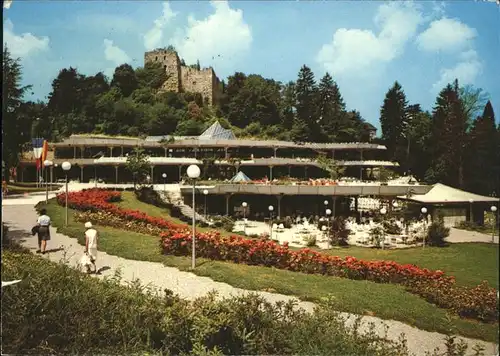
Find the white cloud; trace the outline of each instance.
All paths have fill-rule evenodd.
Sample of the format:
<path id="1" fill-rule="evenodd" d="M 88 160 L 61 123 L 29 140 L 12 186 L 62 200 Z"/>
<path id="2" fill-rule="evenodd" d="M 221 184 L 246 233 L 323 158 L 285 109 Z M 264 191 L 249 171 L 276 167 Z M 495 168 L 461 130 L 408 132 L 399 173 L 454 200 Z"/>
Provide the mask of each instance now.
<path id="1" fill-rule="evenodd" d="M 215 60 L 228 61 L 233 61 L 240 55 L 249 50 L 252 42 L 252 35 L 250 26 L 244 20 L 242 10 L 236 9 L 231 9 L 227 1 L 211 1 L 211 4 L 215 11 L 205 19 L 201 20 L 197 20 L 190 16 L 188 18 L 188 25 L 185 31 L 178 33 L 174 38 L 173 43 L 179 52 L 181 57 L 188 63 L 193 63 L 199 60 L 204 64 L 213 64 Z"/>
<path id="2" fill-rule="evenodd" d="M 391 61 L 401 54 L 406 43 L 415 36 L 418 27 L 424 20 L 421 11 L 414 3 L 407 3 L 394 2 L 380 5 L 374 20 L 380 30 L 378 34 L 369 30 L 340 28 L 334 33 L 332 42 L 323 45 L 316 57 L 317 61 L 327 70 L 336 74 L 357 73 L 369 68 L 373 65 Z"/>
<path id="3" fill-rule="evenodd" d="M 108 39 L 104 39 L 104 52 L 106 60 L 113 62 L 116 66 L 126 63 L 131 61 L 131 58 L 126 54 L 127 53 L 117 46 L 113 44 L 113 41 Z"/>
<path id="4" fill-rule="evenodd" d="M 455 67 L 442 69 L 440 75 L 440 79 L 433 86 L 433 92 L 437 92 L 450 83 L 457 79 L 461 85 L 474 84 L 477 77 L 481 72 L 482 68 L 482 64 L 476 51 L 474 50 L 469 50 L 460 54 L 460 62 L 453 66 Z"/>
<path id="5" fill-rule="evenodd" d="M 457 19 L 444 18 L 431 22 L 428 28 L 418 36 L 416 41 L 419 48 L 422 50 L 430 52 L 445 51 L 457 51 L 466 48 L 474 39 L 477 35 L 476 30 L 461 22 Z"/>
<path id="6" fill-rule="evenodd" d="M 36 36 L 31 33 L 25 33 L 18 35 L 14 33 L 14 26 L 12 22 L 8 18 L 4 24 L 4 43 L 8 48 L 13 57 L 26 57 L 35 53 L 48 50 L 49 46 L 49 38 L 45 36 L 39 37 Z"/>
<path id="7" fill-rule="evenodd" d="M 147 50 L 152 50 L 161 46 L 162 46 L 163 33 L 164 27 L 178 14 L 175 12 L 173 12 L 168 2 L 163 2 L 163 11 L 161 17 L 160 17 L 154 21 L 154 25 L 144 36 L 144 45 Z"/>

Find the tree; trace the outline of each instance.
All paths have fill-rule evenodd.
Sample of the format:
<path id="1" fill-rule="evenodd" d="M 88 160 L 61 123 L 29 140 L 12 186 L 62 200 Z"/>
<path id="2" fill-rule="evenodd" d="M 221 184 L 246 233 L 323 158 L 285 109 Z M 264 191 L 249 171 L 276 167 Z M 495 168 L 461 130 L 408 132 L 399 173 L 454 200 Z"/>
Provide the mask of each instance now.
<path id="1" fill-rule="evenodd" d="M 430 163 L 430 156 L 432 124 L 432 117 L 430 113 L 426 112 L 422 112 L 419 105 L 411 105 L 408 111 L 411 116 L 404 132 L 407 143 L 407 161 L 408 172 L 415 176 L 419 180 L 423 180 Z"/>
<path id="2" fill-rule="evenodd" d="M 475 192 L 479 194 L 488 195 L 492 194 L 498 188 L 498 181 L 500 174 L 500 156 L 498 150 L 498 138 L 493 108 L 489 100 L 485 106 L 482 116 L 478 116 L 476 120 L 472 123 L 472 127 L 469 133 L 469 144 L 467 152 L 468 154 L 466 176 L 468 190 Z"/>
<path id="3" fill-rule="evenodd" d="M 294 124 L 294 129 L 307 125 L 309 129 L 306 131 L 302 129 L 302 134 L 307 134 L 310 136 L 304 141 L 315 141 L 320 135 L 320 131 L 317 107 L 317 95 L 318 91 L 316 85 L 313 72 L 310 68 L 303 64 L 299 72 L 295 87 L 296 97 L 296 121 Z"/>
<path id="4" fill-rule="evenodd" d="M 396 81 L 386 94 L 380 113 L 380 120 L 382 132 L 382 138 L 388 149 L 390 157 L 390 159 L 398 162 L 407 168 L 405 161 L 406 153 L 406 146 L 403 134 L 408 118 L 406 114 L 407 104 L 406 96 L 400 84 Z"/>
<path id="5" fill-rule="evenodd" d="M 133 174 L 134 182 L 134 190 L 136 190 L 137 183 L 141 184 L 143 182 L 150 171 L 151 166 L 147 155 L 145 154 L 143 149 L 137 149 L 137 148 L 132 151 L 132 153 L 128 155 L 126 163 L 126 169 Z"/>
<path id="6" fill-rule="evenodd" d="M 167 74 L 165 70 L 160 63 L 156 62 L 147 62 L 143 68 L 137 68 L 135 71 L 135 75 L 137 79 L 138 86 L 142 88 L 147 88 L 155 90 L 159 89 L 168 78 Z"/>
<path id="7" fill-rule="evenodd" d="M 294 121 L 296 109 L 295 111 L 295 95 L 296 97 L 295 88 L 295 84 L 292 80 L 282 87 L 281 94 L 281 108 L 280 106 L 281 123 L 282 127 L 289 130 L 292 128 Z"/>
<path id="8" fill-rule="evenodd" d="M 22 76 L 22 67 L 19 58 L 13 59 L 7 47 L 4 47 L 3 56 L 3 66 L 2 99 L 2 135 L 3 141 L 2 146 L 3 148 L 2 167 L 5 163 L 5 180 L 8 181 L 9 177 L 10 168 L 17 166 L 24 145 L 29 139 L 27 132 L 31 125 L 28 117 L 21 115 L 20 109 L 23 104 L 23 98 L 27 91 L 31 89 L 31 85 L 21 86 Z"/>
<path id="9" fill-rule="evenodd" d="M 470 125 L 474 119 L 474 118 L 478 116 L 485 106 L 488 101 L 489 97 L 488 93 L 484 92 L 482 88 L 475 88 L 471 85 L 467 85 L 459 88 L 459 96 L 462 101 L 464 108 L 464 112 L 467 118 L 467 123 Z"/>
<path id="10" fill-rule="evenodd" d="M 432 162 L 426 174 L 426 180 L 430 183 L 434 183 L 438 182 L 459 188 L 463 188 L 463 170 L 465 146 L 466 142 L 467 118 L 465 114 L 463 105 L 459 97 L 458 83 L 455 80 L 455 85 L 448 84 L 439 94 L 433 113 L 433 121 L 431 139 L 431 148 Z"/>
<path id="11" fill-rule="evenodd" d="M 340 131 L 345 130 L 347 127 L 345 111 L 345 104 L 339 90 L 337 85 L 329 73 L 326 73 L 321 80 L 318 87 L 318 104 L 320 125 L 323 133 L 328 141 L 338 141 Z"/>
<path id="12" fill-rule="evenodd" d="M 111 82 L 111 86 L 118 88 L 124 97 L 130 96 L 134 90 L 138 89 L 138 81 L 134 69 L 128 64 L 122 64 L 116 68 Z"/>
<path id="13" fill-rule="evenodd" d="M 339 166 L 335 160 L 327 158 L 325 154 L 320 154 L 318 157 L 317 162 L 321 169 L 325 170 L 329 174 L 329 178 L 333 180 L 337 180 L 338 179 L 343 175 L 345 171 L 345 167 Z"/>

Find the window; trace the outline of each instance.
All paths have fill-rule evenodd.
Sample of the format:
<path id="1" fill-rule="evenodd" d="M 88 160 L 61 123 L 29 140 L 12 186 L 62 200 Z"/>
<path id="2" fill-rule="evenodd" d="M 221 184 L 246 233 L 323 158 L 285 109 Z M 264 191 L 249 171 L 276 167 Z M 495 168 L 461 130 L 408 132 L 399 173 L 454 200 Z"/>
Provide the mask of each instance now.
<path id="1" fill-rule="evenodd" d="M 167 70 L 167 66 L 165 65 L 163 66 L 165 71 Z"/>
<path id="2" fill-rule="evenodd" d="M 164 56 L 164 60 L 166 60 L 166 56 Z"/>
<path id="3" fill-rule="evenodd" d="M 155 61 L 158 61 L 158 56 L 156 56 L 155 59 Z"/>

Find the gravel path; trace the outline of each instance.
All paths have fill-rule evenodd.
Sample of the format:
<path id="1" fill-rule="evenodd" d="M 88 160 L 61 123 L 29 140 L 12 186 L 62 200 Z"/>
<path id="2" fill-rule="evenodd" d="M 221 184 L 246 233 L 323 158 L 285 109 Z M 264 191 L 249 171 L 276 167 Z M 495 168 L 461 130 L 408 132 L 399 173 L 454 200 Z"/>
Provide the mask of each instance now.
<path id="1" fill-rule="evenodd" d="M 124 281 L 131 281 L 138 278 L 143 284 L 148 284 L 152 287 L 161 290 L 168 288 L 183 298 L 190 300 L 206 295 L 210 291 L 217 291 L 221 297 L 226 297 L 248 293 L 249 291 L 236 288 L 224 283 L 216 282 L 206 277 L 201 277 L 189 272 L 182 272 L 175 268 L 165 266 L 159 263 L 129 260 L 99 252 L 98 259 L 98 267 L 107 269 L 98 278 L 113 274 L 117 269 L 121 270 Z M 34 252 L 37 247 L 37 239 L 29 233 L 38 215 L 33 207 L 37 202 L 45 200 L 45 196 L 34 195 L 29 197 L 12 198 L 2 201 L 2 220 L 9 225 L 12 236 L 20 240 L 23 245 L 29 248 Z M 384 324 L 389 327 L 388 338 L 396 340 L 403 332 L 408 340 L 408 346 L 411 352 L 419 356 L 432 351 L 437 347 L 444 348 L 444 335 L 434 332 L 429 332 L 415 328 L 397 321 L 386 320 L 364 315 L 362 328 L 368 328 L 369 323 L 374 323 L 378 332 L 382 335 Z M 76 266 L 83 252 L 83 248 L 76 240 L 56 232 L 56 228 L 51 228 L 51 240 L 48 244 L 48 249 L 60 249 L 43 256 L 53 261 L 59 261 L 65 257 L 70 265 Z M 487 356 L 498 354 L 497 345 L 473 339 L 460 338 L 469 343 L 471 349 L 476 342 L 485 347 Z M 271 302 L 297 300 L 293 297 L 279 294 L 263 292 L 256 292 Z M 308 311 L 313 311 L 314 304 L 309 302 L 299 302 L 299 306 Z M 349 317 L 348 323 L 353 322 L 352 314 L 342 313 L 344 317 Z M 82 225 L 82 235 L 84 230 Z"/>

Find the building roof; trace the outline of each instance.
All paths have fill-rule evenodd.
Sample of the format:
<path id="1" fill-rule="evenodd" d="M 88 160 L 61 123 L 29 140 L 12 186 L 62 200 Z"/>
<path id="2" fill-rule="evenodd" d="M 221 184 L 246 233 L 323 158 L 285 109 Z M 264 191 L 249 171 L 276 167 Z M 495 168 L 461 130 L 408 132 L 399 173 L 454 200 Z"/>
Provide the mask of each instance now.
<path id="1" fill-rule="evenodd" d="M 232 130 L 226 129 L 223 128 L 218 121 L 216 121 L 206 130 L 198 137 L 201 140 L 207 140 L 205 139 L 212 140 L 222 139 L 227 140 L 235 140 L 236 138 Z"/>
<path id="2" fill-rule="evenodd" d="M 432 189 L 424 195 L 419 195 L 413 196 L 408 199 L 416 202 L 432 204 L 449 203 L 470 203 L 471 199 L 474 202 L 491 202 L 498 203 L 500 199 L 475 194 L 451 187 L 445 185 L 440 183 L 436 183 L 438 184 L 433 185 Z M 405 199 L 407 197 L 399 197 Z"/>

